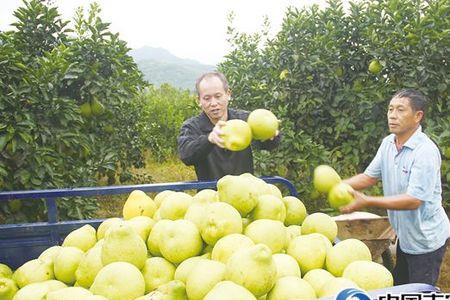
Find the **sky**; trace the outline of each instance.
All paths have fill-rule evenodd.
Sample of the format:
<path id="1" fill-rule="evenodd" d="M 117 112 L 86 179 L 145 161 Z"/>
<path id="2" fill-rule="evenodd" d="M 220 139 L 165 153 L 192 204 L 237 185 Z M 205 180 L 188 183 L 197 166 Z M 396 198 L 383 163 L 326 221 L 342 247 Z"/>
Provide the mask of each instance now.
<path id="1" fill-rule="evenodd" d="M 101 16 L 103 21 L 111 23 L 110 28 L 111 32 L 118 32 L 121 38 L 127 42 L 129 47 L 134 49 L 146 46 L 165 48 L 178 57 L 194 59 L 202 63 L 214 65 L 221 61 L 230 48 L 226 40 L 227 16 L 232 10 L 235 15 L 235 26 L 238 31 L 252 33 L 260 30 L 265 16 L 269 18 L 272 36 L 279 30 L 288 6 L 302 7 L 317 4 L 322 7 L 326 5 L 326 0 L 158 0 L 97 0 L 102 10 Z M 9 25 L 16 20 L 13 15 L 14 11 L 22 5 L 22 0 L 1 0 L 0 17 L 0 30 L 12 29 Z M 93 1 L 83 0 L 53 0 L 63 18 L 67 20 L 72 20 L 77 7 L 82 6 L 87 9 Z"/>

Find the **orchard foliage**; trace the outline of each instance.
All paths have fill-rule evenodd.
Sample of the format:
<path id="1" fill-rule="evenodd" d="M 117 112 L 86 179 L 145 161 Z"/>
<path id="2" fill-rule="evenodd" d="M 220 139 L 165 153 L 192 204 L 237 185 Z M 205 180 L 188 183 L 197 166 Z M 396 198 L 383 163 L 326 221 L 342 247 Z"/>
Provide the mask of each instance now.
<path id="1" fill-rule="evenodd" d="M 0 33 L 0 136 L 0 190 L 23 190 L 96 185 L 98 176 L 113 176 L 119 168 L 124 175 L 133 166 L 143 166 L 144 139 L 140 139 L 136 120 L 139 120 L 145 103 L 136 97 L 144 83 L 142 75 L 129 55 L 126 43 L 108 29 L 109 24 L 102 21 L 99 16 L 99 7 L 93 3 L 86 17 L 81 9 L 77 11 L 73 28 L 69 28 L 69 22 L 62 20 L 57 9 L 36 0 L 25 0 L 22 6 L 14 14 L 18 21 L 13 24 L 14 30 Z M 91 216 L 96 207 L 95 201 L 75 198 L 74 202 L 61 201 L 61 218 L 78 218 Z M 37 212 L 43 214 L 43 205 L 38 209 L 24 200 L 23 209 L 17 201 L 12 205 L 1 204 L 0 209 L 16 222 L 35 217 Z"/>
<path id="2" fill-rule="evenodd" d="M 232 50 L 220 66 L 230 82 L 233 92 L 235 106 L 250 110 L 263 107 L 272 110 L 282 122 L 283 142 L 278 152 L 257 154 L 257 167 L 263 175 L 278 174 L 295 181 L 303 199 L 316 209 L 323 206 L 324 202 L 309 201 L 312 187 L 311 181 L 313 168 L 321 163 L 331 164 L 344 177 L 363 171 L 375 154 L 383 137 L 388 134 L 386 116 L 388 102 L 394 93 L 402 88 L 417 88 L 429 97 L 430 103 L 424 129 L 435 141 L 443 152 L 450 146 L 450 106 L 448 101 L 450 84 L 450 4 L 446 0 L 416 1 L 387 0 L 351 2 L 348 10 L 344 10 L 342 2 L 338 0 L 329 0 L 327 8 L 321 9 L 317 6 L 301 9 L 290 7 L 286 13 L 281 30 L 274 38 L 268 38 L 266 23 L 260 33 L 250 34 L 236 32 L 231 22 L 228 31 Z M 442 180 L 446 205 L 450 204 L 449 182 L 450 164 L 448 157 L 443 156 Z"/>

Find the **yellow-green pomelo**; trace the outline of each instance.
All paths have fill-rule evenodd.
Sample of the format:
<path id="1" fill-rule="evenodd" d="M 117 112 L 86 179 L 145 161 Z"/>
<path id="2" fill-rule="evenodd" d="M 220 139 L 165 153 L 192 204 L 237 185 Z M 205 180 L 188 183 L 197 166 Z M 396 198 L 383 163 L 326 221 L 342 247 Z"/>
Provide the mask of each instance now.
<path id="1" fill-rule="evenodd" d="M 56 245 L 49 248 L 48 248 L 42 252 L 38 258 L 39 259 L 42 261 L 44 261 L 53 262 L 55 258 L 58 254 L 59 252 L 62 248 L 62 246 L 60 246 Z"/>
<path id="2" fill-rule="evenodd" d="M 322 287 L 320 292 L 321 293 L 317 296 L 321 298 L 324 297 L 330 297 L 334 296 L 338 293 L 344 289 L 349 288 L 359 288 L 358 285 L 351 280 L 346 278 L 339 277 L 335 277 L 327 281 Z"/>
<path id="3" fill-rule="evenodd" d="M 287 254 L 295 258 L 299 264 L 302 275 L 313 269 L 322 268 L 324 267 L 327 252 L 325 244 L 320 239 L 306 235 L 302 235 L 292 239 L 287 249 Z"/>
<path id="4" fill-rule="evenodd" d="M 204 259 L 206 259 L 200 256 L 195 256 L 187 259 L 180 263 L 177 267 L 174 274 L 174 279 L 177 280 L 181 281 L 184 283 L 186 283 L 187 278 L 191 271 L 200 260 Z"/>
<path id="5" fill-rule="evenodd" d="M 333 245 L 329 239 L 325 236 L 323 234 L 317 233 L 311 233 L 306 235 L 310 236 L 309 237 L 318 239 L 319 240 L 323 242 L 326 248 L 327 252 L 333 247 Z"/>
<path id="6" fill-rule="evenodd" d="M 250 126 L 253 138 L 257 140 L 261 140 L 262 141 L 267 140 L 275 136 L 279 125 L 279 121 L 276 117 L 271 111 L 264 109 L 256 109 L 250 113 L 248 117 L 247 122 Z"/>
<path id="7" fill-rule="evenodd" d="M 69 233 L 64 240 L 62 246 L 65 247 L 76 247 L 85 252 L 94 246 L 97 241 L 96 235 L 96 231 L 91 225 L 87 224 Z"/>
<path id="8" fill-rule="evenodd" d="M 114 217 L 115 218 L 109 218 L 103 221 L 99 226 L 97 230 L 97 240 L 103 239 L 108 229 L 111 227 L 121 223 L 124 222 L 122 219 Z"/>
<path id="9" fill-rule="evenodd" d="M 93 99 L 90 104 L 92 113 L 95 117 L 96 116 L 100 115 L 104 113 L 105 109 L 104 105 L 96 99 Z"/>
<path id="10" fill-rule="evenodd" d="M 13 273 L 10 267 L 5 264 L 0 263 L 0 278 L 11 278 L 11 277 Z"/>
<path id="11" fill-rule="evenodd" d="M 3 300 L 11 300 L 17 292 L 18 288 L 14 280 L 4 277 L 0 277 L 0 299 Z"/>
<path id="12" fill-rule="evenodd" d="M 216 202 L 219 200 L 217 191 L 210 189 L 205 189 L 200 191 L 193 196 L 193 202 L 196 203 L 205 203 Z"/>
<path id="13" fill-rule="evenodd" d="M 136 233 L 141 237 L 144 242 L 146 242 L 150 233 L 152 228 L 156 222 L 152 219 L 150 217 L 144 216 L 137 216 L 125 221 L 126 224 L 133 228 Z"/>
<path id="14" fill-rule="evenodd" d="M 286 239 L 286 248 L 288 247 L 290 242 L 296 237 L 301 235 L 301 226 L 297 225 L 291 225 L 286 227 L 287 238 Z"/>
<path id="15" fill-rule="evenodd" d="M 159 242 L 159 246 L 162 256 L 172 263 L 178 264 L 190 257 L 196 256 L 201 252 L 203 244 L 200 233 L 195 224 L 187 220 L 180 219 L 180 220 L 171 221 L 167 225 L 163 226 L 161 236 L 163 237 Z"/>
<path id="16" fill-rule="evenodd" d="M 320 295 L 323 287 L 325 283 L 326 283 L 334 277 L 332 274 L 327 271 L 323 269 L 313 269 L 304 274 L 304 275 L 303 279 L 310 283 L 311 287 L 312 286 L 316 293 L 316 295 Z"/>
<path id="17" fill-rule="evenodd" d="M 225 278 L 243 286 L 257 297 L 261 296 L 269 292 L 275 283 L 277 276 L 277 270 L 270 248 L 263 244 L 257 244 L 257 245 L 242 249 L 234 253 L 229 259 L 226 265 L 226 273 Z"/>
<path id="18" fill-rule="evenodd" d="M 222 262 L 222 263 L 226 264 L 229 258 L 237 251 L 241 249 L 250 247 L 254 245 L 254 242 L 248 237 L 242 234 L 236 234 L 230 234 L 219 239 L 214 246 L 211 255 L 211 259 Z"/>
<path id="19" fill-rule="evenodd" d="M 210 245 L 214 245 L 220 238 L 229 234 L 236 233 L 242 233 L 242 222 L 241 217 L 238 211 L 231 205 L 227 203 L 223 202 L 216 202 L 207 204 L 205 211 L 205 217 L 202 221 L 200 229 L 201 236 L 206 243 Z"/>
<path id="20" fill-rule="evenodd" d="M 242 286 L 231 281 L 223 281 L 216 284 L 212 290 L 205 296 L 204 300 L 228 300 L 232 299 L 247 300 L 256 300 L 256 297 L 248 290 Z"/>
<path id="21" fill-rule="evenodd" d="M 164 219 L 162 217 L 161 219 L 160 211 L 159 207 L 155 212 L 153 218 L 151 218 L 157 222 L 160 220 Z"/>
<path id="22" fill-rule="evenodd" d="M 105 236 L 101 251 L 101 257 L 103 265 L 106 266 L 111 263 L 116 262 L 127 262 L 135 265 L 138 269 L 142 269 L 147 258 L 147 248 L 141 237 L 129 225 L 122 223 L 110 228 Z"/>
<path id="23" fill-rule="evenodd" d="M 301 273 L 300 268 L 296 260 L 291 256 L 287 254 L 279 253 L 277 253 L 272 255 L 272 257 L 276 265 L 277 271 L 277 278 L 279 278 L 287 276 L 294 276 L 301 277 Z"/>
<path id="24" fill-rule="evenodd" d="M 60 289 L 50 292 L 47 295 L 46 300 L 77 300 L 84 299 L 87 297 L 92 296 L 92 293 L 88 290 L 84 288 L 80 287 L 68 287 Z"/>
<path id="25" fill-rule="evenodd" d="M 334 241 L 337 235 L 338 228 L 336 223 L 333 218 L 326 214 L 322 213 L 314 213 L 307 216 L 302 224 L 302 234 L 319 233 L 323 234 L 325 236 L 332 242 Z"/>
<path id="26" fill-rule="evenodd" d="M 301 225 L 307 215 L 307 211 L 305 206 L 302 201 L 297 198 L 293 196 L 287 196 L 281 199 L 284 203 L 286 210 L 286 217 L 284 221 L 284 222 L 286 226 L 293 225 Z"/>
<path id="27" fill-rule="evenodd" d="M 283 198 L 282 194 L 280 190 L 276 185 L 272 184 L 267 184 L 268 188 L 269 186 L 270 194 L 275 196 L 281 199 Z"/>
<path id="28" fill-rule="evenodd" d="M 368 67 L 369 72 L 373 74 L 378 74 L 382 69 L 383 68 L 381 64 L 378 60 L 375 59 L 371 61 Z"/>
<path id="29" fill-rule="evenodd" d="M 353 189 L 349 184 L 342 182 L 338 184 L 332 187 L 332 188 L 329 192 L 328 197 L 328 201 L 331 207 L 336 208 L 336 209 L 346 205 L 350 204 L 354 199 L 353 195 L 349 192 L 353 191 Z"/>
<path id="30" fill-rule="evenodd" d="M 199 229 L 202 227 L 203 221 L 206 217 L 206 210 L 208 203 L 193 202 L 189 207 L 186 212 L 184 216 L 184 219 L 193 222 L 197 227 Z"/>
<path id="31" fill-rule="evenodd" d="M 270 248 L 272 253 L 277 253 L 284 249 L 286 245 L 286 241 L 287 237 L 286 228 L 282 222 L 273 220 L 265 219 L 260 219 L 254 221 L 247 226 L 244 232 L 244 234 L 250 238 L 256 244 L 260 243 L 266 245 Z"/>
<path id="32" fill-rule="evenodd" d="M 241 151 L 245 149 L 250 145 L 252 137 L 252 132 L 250 127 L 248 123 L 242 120 L 238 119 L 234 119 L 226 121 L 225 125 L 221 129 L 222 133 L 221 138 L 223 139 L 225 148 L 232 151 Z"/>
<path id="33" fill-rule="evenodd" d="M 63 247 L 59 252 L 59 254 L 55 257 L 54 262 L 54 270 L 55 278 L 60 281 L 65 283 L 71 285 L 76 282 L 76 278 L 75 273 L 81 261 L 84 256 L 84 252 L 78 248 L 74 247 Z"/>
<path id="34" fill-rule="evenodd" d="M 131 264 L 126 262 L 114 262 L 103 267 L 97 275 L 92 286 L 91 286 L 90 291 L 94 294 L 103 296 L 111 300 L 133 300 L 145 294 L 145 280 L 138 268 Z"/>
<path id="35" fill-rule="evenodd" d="M 258 197 L 260 195 L 267 194 L 271 194 L 272 192 L 272 190 L 270 186 L 262 179 L 257 177 L 250 173 L 244 173 L 240 175 L 239 176 L 239 177 L 248 179 L 252 185 L 254 185 L 258 193 Z"/>
<path id="36" fill-rule="evenodd" d="M 85 288 L 89 288 L 92 284 L 95 278 L 98 273 L 103 267 L 102 259 L 101 255 L 102 251 L 102 243 L 96 245 L 85 253 L 80 262 L 75 273 L 76 281 L 78 285 Z"/>
<path id="37" fill-rule="evenodd" d="M 259 191 L 257 187 L 253 183 L 252 185 L 252 180 L 248 177 L 240 175 L 240 176 L 227 175 L 218 180 L 217 185 L 219 200 L 230 204 L 238 210 L 240 214 L 244 217 L 253 210 L 257 203 L 257 199 L 259 195 Z"/>
<path id="38" fill-rule="evenodd" d="M 56 280 L 48 280 L 40 283 L 44 285 L 48 288 L 49 291 L 53 291 L 61 289 L 66 287 L 68 286 L 64 283 L 60 281 Z"/>
<path id="39" fill-rule="evenodd" d="M 214 247 L 210 245 L 206 245 L 206 247 L 204 247 L 202 251 L 200 256 L 205 259 L 211 259 L 211 253 L 213 248 Z"/>
<path id="40" fill-rule="evenodd" d="M 12 299 L 17 300 L 28 300 L 45 299 L 46 296 L 49 292 L 50 291 L 48 286 L 43 282 L 39 282 L 35 283 L 32 283 L 18 290 Z"/>
<path id="41" fill-rule="evenodd" d="M 286 209 L 285 205 L 282 200 L 278 197 L 270 194 L 266 194 L 264 195 L 260 195 L 257 200 L 257 205 L 251 213 L 252 219 L 256 220 L 259 219 L 270 219 L 279 221 L 284 222 L 286 217 Z"/>
<path id="42" fill-rule="evenodd" d="M 92 113 L 92 111 L 91 106 L 89 102 L 86 102 L 79 106 L 79 107 L 81 114 L 83 117 L 87 118 L 91 117 Z"/>
<path id="43" fill-rule="evenodd" d="M 174 279 L 174 275 L 176 269 L 174 265 L 165 259 L 161 257 L 151 257 L 146 260 L 142 273 L 144 277 L 145 282 L 145 286 L 146 294 L 154 290 L 160 286 Z"/>
<path id="44" fill-rule="evenodd" d="M 251 218 L 247 217 L 248 218 L 242 218 L 242 222 L 243 230 L 244 231 L 247 226 L 253 221 Z"/>
<path id="45" fill-rule="evenodd" d="M 195 266 L 191 271 L 187 278 L 186 285 L 186 293 L 190 300 L 202 300 L 206 295 L 216 284 L 224 279 L 225 274 L 226 270 L 226 266 L 222 263 L 217 261 L 209 260 L 204 259 L 198 262 Z"/>
<path id="46" fill-rule="evenodd" d="M 354 282 L 361 288 L 366 291 L 377 289 L 381 289 L 385 288 L 392 287 L 394 283 L 392 275 L 388 269 L 382 265 L 378 263 L 370 261 L 354 261 L 347 266 L 344 271 L 342 277 L 350 279 Z"/>
<path id="47" fill-rule="evenodd" d="M 124 220 L 127 220 L 137 216 L 146 216 L 152 218 L 156 210 L 156 205 L 152 199 L 146 194 L 140 190 L 135 190 L 130 193 L 123 207 L 123 216 Z"/>
<path id="48" fill-rule="evenodd" d="M 175 191 L 167 190 L 163 190 L 165 191 L 162 191 L 157 194 L 156 195 L 153 200 L 154 200 L 155 204 L 156 204 L 157 208 L 159 208 L 163 200 L 169 195 L 173 193 L 175 193 Z"/>
<path id="49" fill-rule="evenodd" d="M 89 296 L 85 298 L 81 299 L 84 300 L 109 300 L 106 297 L 98 295 L 93 295 Z"/>
<path id="50" fill-rule="evenodd" d="M 355 239 L 347 239 L 340 242 L 333 246 L 333 248 L 328 251 L 326 259 L 326 269 L 332 274 L 337 277 L 342 276 L 343 272 L 347 266 L 351 263 L 355 261 L 363 260 L 367 261 L 371 261 L 372 259 L 371 253 L 369 249 L 362 241 Z"/>
<path id="51" fill-rule="evenodd" d="M 182 192 L 176 192 L 169 195 L 164 199 L 159 208 L 160 214 L 161 219 L 168 219 L 172 220 L 183 219 L 188 207 L 192 204 L 193 200 L 192 196 L 186 193 Z"/>
<path id="52" fill-rule="evenodd" d="M 156 222 L 151 231 L 148 238 L 147 243 L 148 251 L 154 256 L 161 256 L 160 247 L 160 243 L 161 237 L 163 230 L 164 227 L 171 222 L 171 220 L 165 219 Z"/>
<path id="53" fill-rule="evenodd" d="M 154 292 L 160 293 L 162 294 L 157 294 L 154 298 L 152 294 L 153 292 L 147 295 L 151 295 L 149 299 L 147 300 L 158 300 L 159 295 L 163 296 L 162 300 L 188 300 L 186 293 L 186 288 L 184 282 L 177 280 L 174 280 L 162 285 L 155 291 Z"/>
<path id="54" fill-rule="evenodd" d="M 27 285 L 31 283 L 46 281 L 54 278 L 53 263 L 46 261 L 42 261 L 38 259 L 28 261 L 21 266 L 13 273 L 12 278 L 15 281 L 19 288 L 22 288 Z"/>
<path id="55" fill-rule="evenodd" d="M 266 300 L 275 300 L 300 299 L 315 299 L 316 295 L 314 290 L 310 284 L 306 281 L 297 276 L 284 276 L 286 277 L 279 278 L 272 289 L 268 294 Z"/>
<path id="56" fill-rule="evenodd" d="M 314 171 L 313 178 L 313 183 L 316 190 L 320 192 L 327 193 L 328 193 L 331 188 L 336 184 L 340 183 L 341 179 L 337 172 L 331 167 L 327 165 L 321 165 L 317 167 L 316 167 Z"/>

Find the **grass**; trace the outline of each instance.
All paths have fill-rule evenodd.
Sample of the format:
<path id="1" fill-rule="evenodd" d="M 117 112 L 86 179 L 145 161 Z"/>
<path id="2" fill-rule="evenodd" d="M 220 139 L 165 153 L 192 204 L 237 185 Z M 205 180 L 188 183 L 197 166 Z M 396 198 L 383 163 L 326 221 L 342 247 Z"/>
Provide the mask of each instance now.
<path id="1" fill-rule="evenodd" d="M 154 183 L 159 183 L 183 181 L 189 181 L 197 179 L 193 168 L 186 166 L 176 157 L 174 157 L 163 162 L 157 162 L 149 156 L 146 161 L 146 169 L 137 169 L 133 171 L 137 174 L 141 174 L 145 173 L 150 174 Z M 122 215 L 122 207 L 126 199 L 125 195 L 120 196 L 104 197 L 99 199 L 101 209 L 98 212 L 98 217 L 101 218 L 116 217 Z M 450 245 L 449 243 L 441 268 L 440 276 L 437 285 L 443 292 L 450 293 Z M 154 193 L 149 195 L 154 197 Z"/>
<path id="2" fill-rule="evenodd" d="M 146 160 L 146 167 L 141 169 L 134 169 L 132 173 L 139 175 L 146 174 L 150 175 L 152 179 L 152 183 L 164 183 L 196 180 L 196 176 L 193 167 L 189 167 L 185 165 L 176 157 L 174 157 L 163 162 L 159 162 L 148 156 Z M 122 216 L 122 209 L 123 205 L 126 200 L 127 195 L 119 195 L 117 196 L 107 196 L 98 198 L 100 208 L 97 212 L 97 218 L 103 218 Z M 106 181 L 106 178 L 101 180 L 100 185 L 104 185 Z M 148 193 L 153 198 L 157 193 Z M 141 182 L 145 184 L 149 182 Z"/>

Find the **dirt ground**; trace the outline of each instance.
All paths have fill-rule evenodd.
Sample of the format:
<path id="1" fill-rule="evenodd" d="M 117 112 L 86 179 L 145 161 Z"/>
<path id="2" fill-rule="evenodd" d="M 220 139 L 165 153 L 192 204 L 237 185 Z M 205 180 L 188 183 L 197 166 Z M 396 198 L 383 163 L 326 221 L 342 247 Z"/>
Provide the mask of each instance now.
<path id="1" fill-rule="evenodd" d="M 446 255 L 445 255 L 443 263 L 442 263 L 440 275 L 437 285 L 443 292 L 450 293 L 450 245 L 448 245 L 447 248 Z"/>

